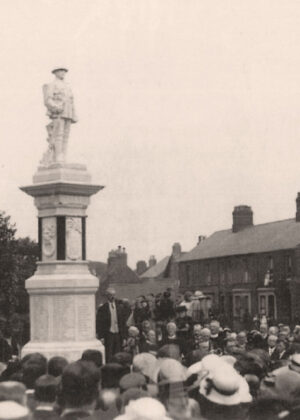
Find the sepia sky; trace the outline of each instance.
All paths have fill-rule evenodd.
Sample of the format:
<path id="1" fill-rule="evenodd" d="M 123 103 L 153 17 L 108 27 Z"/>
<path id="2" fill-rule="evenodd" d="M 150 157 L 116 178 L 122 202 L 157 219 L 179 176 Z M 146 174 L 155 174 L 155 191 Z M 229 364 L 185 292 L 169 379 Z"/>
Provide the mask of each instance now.
<path id="1" fill-rule="evenodd" d="M 0 209 L 6 211 L 17 225 L 19 235 L 37 238 L 36 210 L 32 198 L 19 191 L 18 186 L 30 184 L 46 146 L 46 126 L 48 122 L 42 96 L 42 84 L 52 80 L 51 68 L 60 65 L 70 68 L 67 78 L 73 88 L 79 121 L 71 129 L 69 162 L 86 163 L 95 183 L 105 185 L 105 189 L 93 197 L 89 208 L 87 253 L 89 258 L 105 261 L 109 250 L 120 245 L 126 247 L 132 268 L 138 259 L 148 259 L 151 253 L 159 259 L 169 254 L 173 243 L 179 241 L 185 251 L 196 245 L 198 235 L 208 235 L 217 230 L 231 227 L 233 205 L 246 204 L 253 206 L 255 224 L 295 217 L 295 197 L 300 188 L 300 2 L 296 0 L 83 0 L 7 0 L 0 3 L 1 98 L 0 103 Z"/>

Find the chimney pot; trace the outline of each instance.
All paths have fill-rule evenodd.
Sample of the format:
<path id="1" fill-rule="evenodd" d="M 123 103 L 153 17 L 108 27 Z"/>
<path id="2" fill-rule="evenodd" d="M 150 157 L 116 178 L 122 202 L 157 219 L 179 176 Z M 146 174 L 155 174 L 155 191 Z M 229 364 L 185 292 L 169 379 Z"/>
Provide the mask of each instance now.
<path id="1" fill-rule="evenodd" d="M 156 265 L 157 262 L 154 255 L 151 255 L 149 261 L 149 267 L 154 267 L 152 266 Z"/>
<path id="2" fill-rule="evenodd" d="M 197 245 L 198 245 L 203 242 L 206 238 L 207 237 L 203 235 L 199 235 L 198 237 L 198 241 Z"/>

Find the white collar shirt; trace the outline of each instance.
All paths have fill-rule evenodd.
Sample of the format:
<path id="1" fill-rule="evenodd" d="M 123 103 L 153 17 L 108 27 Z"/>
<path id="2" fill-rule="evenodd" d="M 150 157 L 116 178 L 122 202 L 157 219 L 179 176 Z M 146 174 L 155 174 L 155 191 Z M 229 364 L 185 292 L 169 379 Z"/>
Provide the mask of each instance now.
<path id="1" fill-rule="evenodd" d="M 119 332 L 118 323 L 117 312 L 116 307 L 116 303 L 114 300 L 113 302 L 109 302 L 109 306 L 111 317 L 111 321 L 110 332 L 113 333 L 117 333 Z"/>

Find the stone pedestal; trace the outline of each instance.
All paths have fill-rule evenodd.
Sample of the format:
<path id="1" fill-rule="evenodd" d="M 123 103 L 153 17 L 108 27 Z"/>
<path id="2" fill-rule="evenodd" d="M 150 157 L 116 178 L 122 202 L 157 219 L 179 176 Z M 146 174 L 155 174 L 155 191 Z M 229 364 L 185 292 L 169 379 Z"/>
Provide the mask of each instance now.
<path id="1" fill-rule="evenodd" d="M 34 275 L 26 281 L 26 288 L 30 296 L 30 319 L 31 337 L 30 342 L 25 345 L 22 351 L 22 356 L 32 352 L 40 352 L 48 358 L 57 355 L 65 357 L 70 361 L 79 359 L 85 349 L 99 349 L 104 355 L 104 349 L 102 343 L 96 339 L 95 326 L 95 294 L 99 285 L 99 280 L 89 272 L 88 265 L 86 261 L 86 210 L 89 204 L 90 197 L 104 187 L 91 184 L 91 178 L 84 165 L 60 164 L 56 163 L 47 168 L 39 168 L 33 179 L 33 185 L 21 187 L 22 191 L 34 197 L 36 206 L 38 210 L 38 224 L 40 255 L 40 261 Z"/>

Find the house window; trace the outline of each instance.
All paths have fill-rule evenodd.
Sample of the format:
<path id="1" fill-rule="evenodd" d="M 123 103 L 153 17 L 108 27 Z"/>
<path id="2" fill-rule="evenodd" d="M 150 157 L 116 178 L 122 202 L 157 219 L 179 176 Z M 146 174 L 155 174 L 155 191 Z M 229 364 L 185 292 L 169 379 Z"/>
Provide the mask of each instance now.
<path id="1" fill-rule="evenodd" d="M 220 295 L 220 299 L 219 308 L 221 313 L 225 313 L 225 297 L 222 293 L 222 295 Z"/>
<path id="2" fill-rule="evenodd" d="M 259 305 L 260 311 L 259 311 L 261 315 L 265 315 L 266 313 L 266 296 L 264 295 L 260 295 L 259 300 Z"/>
<path id="3" fill-rule="evenodd" d="M 207 284 L 210 284 L 211 282 L 211 271 L 210 264 L 206 264 L 206 280 Z"/>
<path id="4" fill-rule="evenodd" d="M 285 256 L 285 268 L 286 278 L 289 279 L 291 278 L 292 274 L 292 261 L 291 254 L 290 256 L 289 254 Z"/>
<path id="5" fill-rule="evenodd" d="M 186 284 L 189 285 L 190 285 L 191 277 L 191 267 L 188 263 L 188 265 L 186 265 Z"/>
<path id="6" fill-rule="evenodd" d="M 220 282 L 221 284 L 225 284 L 226 273 L 225 272 L 225 263 L 223 262 L 221 262 L 219 266 Z"/>
<path id="7" fill-rule="evenodd" d="M 276 297 L 274 291 L 275 290 L 265 289 L 263 288 L 258 290 L 258 304 L 259 314 L 261 315 L 265 315 L 266 317 L 275 319 L 277 318 L 277 314 Z"/>
<path id="8" fill-rule="evenodd" d="M 209 310 L 212 306 L 212 297 L 208 296 L 207 299 L 207 306 Z"/>
<path id="9" fill-rule="evenodd" d="M 243 259 L 244 273 L 243 279 L 244 283 L 248 283 L 249 281 L 249 272 L 248 265 L 248 261 L 245 257 L 245 259 Z"/>
<path id="10" fill-rule="evenodd" d="M 240 291 L 235 290 L 237 291 L 233 291 L 233 313 L 235 317 L 243 317 L 246 313 L 250 314 L 251 312 L 251 301 L 250 292 Z"/>
<path id="11" fill-rule="evenodd" d="M 227 263 L 227 279 L 228 283 L 232 283 L 232 264 L 230 260 Z"/>

